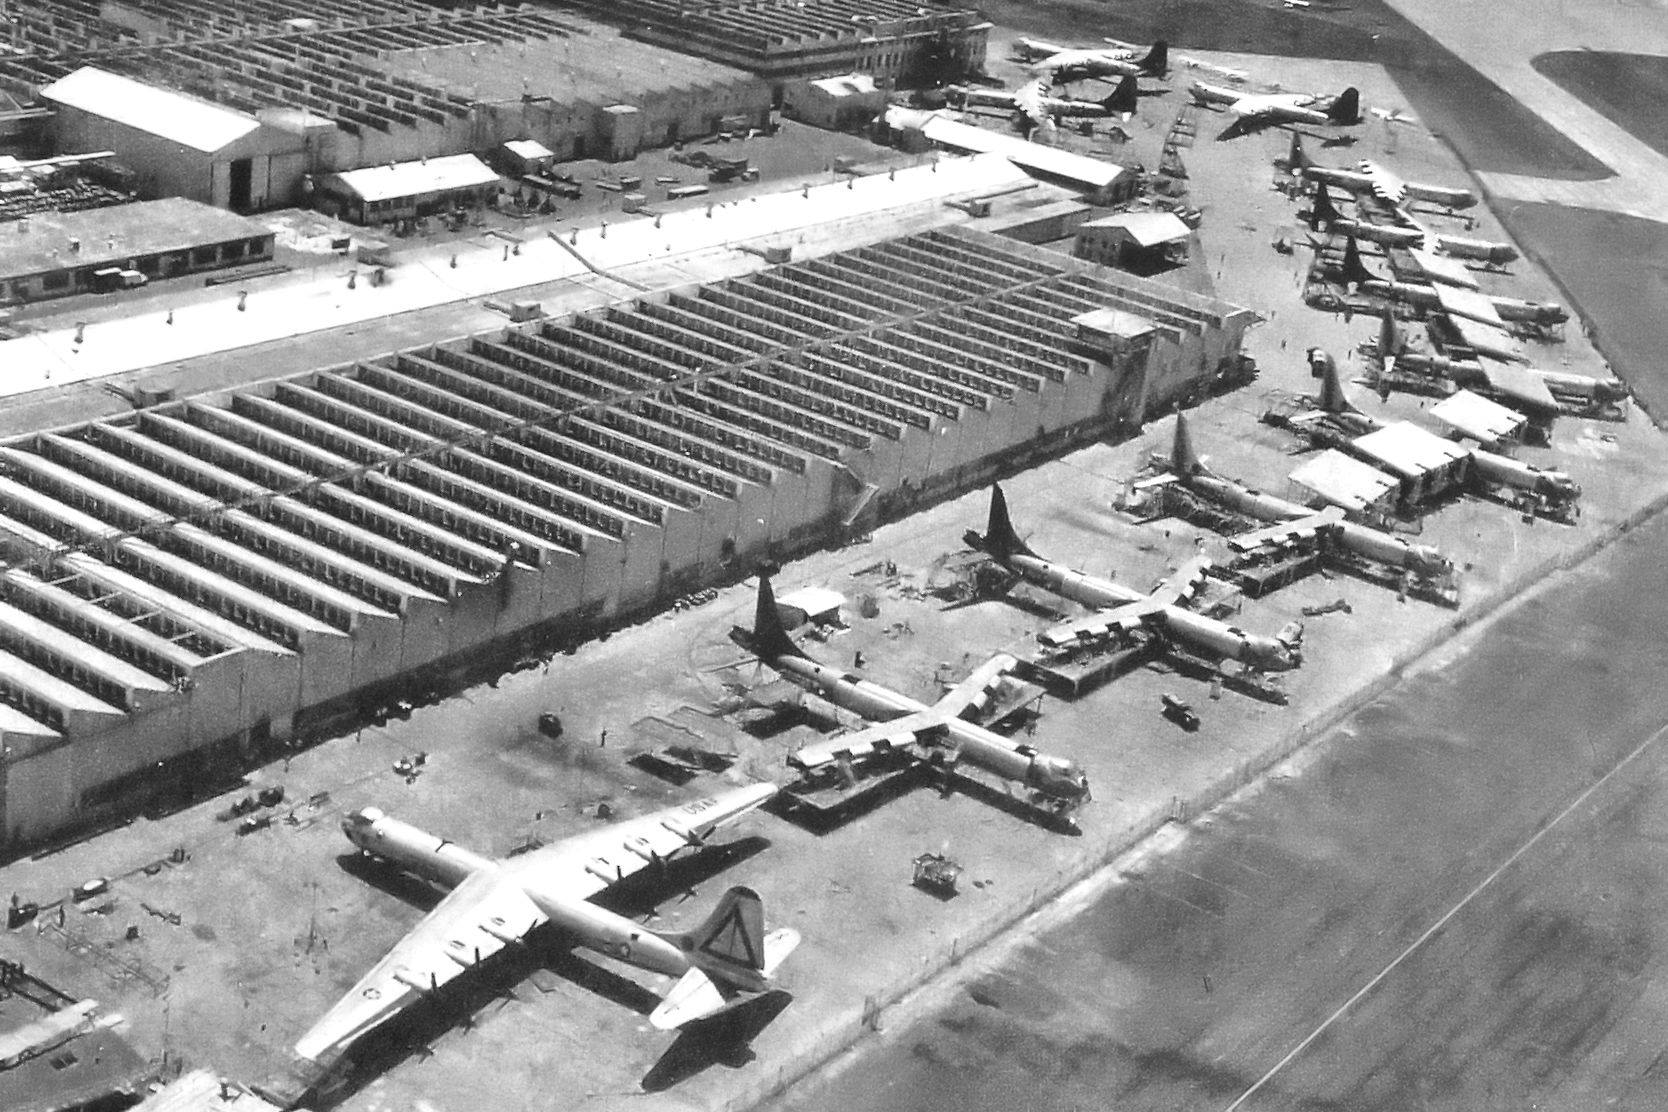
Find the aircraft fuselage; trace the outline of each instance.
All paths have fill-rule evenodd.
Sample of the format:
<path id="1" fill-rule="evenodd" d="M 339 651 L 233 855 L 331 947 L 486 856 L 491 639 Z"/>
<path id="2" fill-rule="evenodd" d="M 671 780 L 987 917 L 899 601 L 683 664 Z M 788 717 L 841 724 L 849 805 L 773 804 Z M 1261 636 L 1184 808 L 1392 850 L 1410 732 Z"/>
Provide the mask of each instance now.
<path id="1" fill-rule="evenodd" d="M 1340 523 L 1340 539 L 1345 547 L 1363 557 L 1387 566 L 1407 569 L 1427 576 L 1442 576 L 1452 572 L 1452 564 L 1432 547 L 1415 543 L 1371 527 L 1346 520 Z M 1296 520 L 1311 515 L 1313 511 L 1298 503 L 1250 489 L 1212 475 L 1195 474 L 1182 480 L 1186 487 L 1223 506 L 1251 517 L 1271 522 Z"/>
<path id="2" fill-rule="evenodd" d="M 1301 658 L 1293 648 L 1273 638 L 1247 633 L 1220 621 L 1179 606 L 1169 605 L 1160 610 L 1159 619 L 1166 636 L 1201 656 L 1213 660 L 1232 659 L 1262 671 L 1282 671 L 1297 667 Z M 1028 582 L 1093 609 L 1109 610 L 1145 599 L 1147 595 L 1112 581 L 1088 575 L 1034 555 L 1017 554 L 1007 557 L 1004 564 Z"/>
<path id="3" fill-rule="evenodd" d="M 518 880 L 518 885 L 554 926 L 570 935 L 578 945 L 667 976 L 680 977 L 691 967 L 688 959 L 676 946 L 633 921 L 585 900 L 577 900 L 541 890 L 540 885 Z M 341 824 L 345 835 L 361 850 L 419 878 L 451 889 L 477 871 L 502 869 L 503 865 L 372 808 L 351 815 Z M 458 960 L 469 965 L 468 955 L 458 955 Z"/>
<path id="4" fill-rule="evenodd" d="M 1060 758 L 1042 756 L 1028 746 L 1017 746 L 982 726 L 962 718 L 945 718 L 942 725 L 948 750 L 956 751 L 960 758 L 997 776 L 1024 784 L 1051 798 L 1080 803 L 1087 795 L 1087 781 L 1074 763 Z M 816 693 L 830 703 L 872 722 L 882 723 L 930 709 L 927 704 L 863 678 L 806 658 L 785 656 L 769 662 L 774 668 L 795 684 Z"/>

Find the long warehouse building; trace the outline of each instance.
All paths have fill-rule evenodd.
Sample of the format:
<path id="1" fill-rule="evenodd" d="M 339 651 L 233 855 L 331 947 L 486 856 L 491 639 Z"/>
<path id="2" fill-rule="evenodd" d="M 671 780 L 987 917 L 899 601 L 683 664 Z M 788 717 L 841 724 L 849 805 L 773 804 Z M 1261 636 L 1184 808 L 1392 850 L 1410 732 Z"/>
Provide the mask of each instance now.
<path id="1" fill-rule="evenodd" d="M 632 304 L 504 329 L 0 444 L 0 828 L 6 853 L 76 830 L 215 769 L 230 770 L 403 693 L 448 686 L 516 656 L 573 642 L 706 584 L 738 579 L 759 560 L 808 550 L 1120 429 L 1237 371 L 1250 311 L 962 226 L 764 269 L 739 279 L 644 296 Z"/>

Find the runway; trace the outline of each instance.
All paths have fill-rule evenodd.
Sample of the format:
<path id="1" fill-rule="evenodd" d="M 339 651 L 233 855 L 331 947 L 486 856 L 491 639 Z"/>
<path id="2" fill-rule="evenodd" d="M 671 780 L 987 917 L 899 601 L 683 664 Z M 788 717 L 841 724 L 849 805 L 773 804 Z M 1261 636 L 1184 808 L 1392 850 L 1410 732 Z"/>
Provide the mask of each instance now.
<path id="1" fill-rule="evenodd" d="M 1668 1100 L 1661 1033 L 1668 1010 L 1666 864 L 1657 848 L 1668 833 L 1668 692 L 1658 682 L 1668 656 L 1658 632 L 1668 615 L 1668 572 L 1658 559 L 1668 528 L 1660 518 L 1484 629 L 1462 638 L 1288 770 L 1191 827 L 1169 847 L 1127 864 L 1123 876 L 1063 924 L 1030 937 L 994 966 L 970 970 L 955 998 L 929 1016 L 884 1032 L 847 1068 L 778 1107 L 803 1112 L 849 1107 L 880 1109 L 1409 1109 L 1664 1107 Z"/>

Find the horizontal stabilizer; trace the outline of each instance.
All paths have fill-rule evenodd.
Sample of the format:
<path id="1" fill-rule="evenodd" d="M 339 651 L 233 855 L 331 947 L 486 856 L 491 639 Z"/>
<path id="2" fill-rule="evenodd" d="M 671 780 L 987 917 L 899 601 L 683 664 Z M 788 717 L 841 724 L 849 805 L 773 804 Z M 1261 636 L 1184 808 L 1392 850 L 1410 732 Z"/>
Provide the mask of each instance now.
<path id="1" fill-rule="evenodd" d="M 713 1016 L 753 998 L 756 994 L 738 991 L 724 986 L 700 968 L 690 968 L 649 1016 L 651 1024 L 659 1030 L 673 1030 L 695 1021 Z M 764 942 L 763 976 L 769 978 L 800 943 L 800 934 L 791 928 L 778 928 L 767 935 Z"/>

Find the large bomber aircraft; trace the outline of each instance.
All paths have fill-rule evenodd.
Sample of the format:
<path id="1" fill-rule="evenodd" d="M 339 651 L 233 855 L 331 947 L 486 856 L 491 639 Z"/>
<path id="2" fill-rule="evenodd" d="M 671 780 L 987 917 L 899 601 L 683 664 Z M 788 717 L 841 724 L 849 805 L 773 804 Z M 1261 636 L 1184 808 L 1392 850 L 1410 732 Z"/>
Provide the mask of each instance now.
<path id="1" fill-rule="evenodd" d="M 1310 229 L 1349 236 L 1388 247 L 1423 248 L 1453 257 L 1475 260 L 1496 268 L 1519 258 L 1517 250 L 1510 244 L 1436 232 L 1415 220 L 1405 209 L 1394 209 L 1402 223 L 1392 225 L 1378 224 L 1363 220 L 1344 218 L 1333 203 L 1325 186 L 1321 184 L 1316 189 L 1309 212 Z"/>
<path id="2" fill-rule="evenodd" d="M 1013 529 L 1002 488 L 993 485 L 986 534 L 968 533 L 965 541 L 1019 578 L 1095 610 L 1092 615 L 1064 623 L 1038 634 L 1039 642 L 1057 649 L 1101 641 L 1147 628 L 1212 664 L 1232 659 L 1251 672 L 1276 672 L 1294 669 L 1301 663 L 1301 625 L 1295 623 L 1273 638 L 1249 633 L 1188 609 L 1180 604 L 1192 596 L 1210 562 L 1202 558 L 1191 562 L 1157 590 L 1148 595 L 1111 581 L 1091 576 L 1040 557 L 1021 540 Z"/>
<path id="3" fill-rule="evenodd" d="M 296 1054 L 315 1069 L 331 1067 L 356 1041 L 470 969 L 549 922 L 569 935 L 579 945 L 642 968 L 680 979 L 649 1017 L 655 1027 L 668 1030 L 717 1013 L 770 989 L 774 970 L 799 942 L 798 933 L 786 927 L 764 934 L 761 899 L 748 888 L 731 887 L 705 922 L 689 932 L 658 932 L 590 902 L 591 898 L 622 879 L 691 846 L 700 846 L 717 828 L 755 809 L 777 793 L 775 784 L 749 786 L 586 833 L 511 858 L 492 860 L 370 808 L 351 814 L 341 827 L 356 848 L 450 892 L 295 1045 Z"/>
<path id="4" fill-rule="evenodd" d="M 1434 276 L 1431 283 L 1406 282 L 1389 279 L 1374 274 L 1364 265 L 1354 236 L 1346 236 L 1344 250 L 1334 273 L 1339 282 L 1386 301 L 1407 304 L 1427 313 L 1445 313 L 1497 327 L 1504 321 L 1546 328 L 1565 323 L 1569 312 L 1559 304 L 1482 293 L 1453 280 L 1449 272 L 1431 264 L 1441 260 L 1414 260 L 1425 274 Z M 1439 285 L 1451 287 L 1446 291 L 1439 289 Z"/>
<path id="5" fill-rule="evenodd" d="M 1104 80 L 1119 78 L 1147 76 L 1161 78 L 1168 74 L 1168 46 L 1164 40 L 1156 40 L 1144 56 L 1138 56 L 1138 50 L 1115 48 L 1062 49 L 1031 65 L 1033 72 L 1050 74 L 1054 85 L 1064 85 L 1085 79 Z"/>
<path id="6" fill-rule="evenodd" d="M 1211 472 L 1194 450 L 1184 414 L 1177 413 L 1169 473 L 1148 482 L 1173 482 L 1205 499 L 1234 512 L 1299 531 L 1309 522 L 1317 522 L 1322 515 L 1301 504 L 1256 490 Z M 1369 526 L 1346 520 L 1336 523 L 1340 545 L 1371 562 L 1436 580 L 1451 578 L 1454 565 L 1431 546 L 1418 544 Z"/>
<path id="7" fill-rule="evenodd" d="M 1348 397 L 1334 359 L 1317 348 L 1310 351 L 1310 365 L 1321 369 L 1321 393 L 1313 399 L 1314 409 L 1297 415 L 1274 410 L 1264 414 L 1265 422 L 1294 431 L 1316 444 L 1335 447 L 1386 427 L 1386 423 L 1363 412 Z M 1572 521 L 1582 489 L 1567 473 L 1536 467 L 1513 458 L 1478 447 L 1469 448 L 1477 479 L 1488 486 L 1519 490 L 1553 517 Z"/>
<path id="8" fill-rule="evenodd" d="M 1130 77 L 1122 80 L 1112 93 L 1100 101 L 1083 101 L 1049 96 L 1041 80 L 1028 83 L 1014 91 L 998 91 L 953 87 L 945 90 L 947 100 L 954 108 L 988 107 L 1011 111 L 1025 118 L 1035 127 L 1051 127 L 1058 118 L 1122 116 L 1125 120 L 1138 110 L 1138 97 L 1135 78 Z"/>
<path id="9" fill-rule="evenodd" d="M 1352 86 L 1332 98 L 1302 93 L 1274 93 L 1254 94 L 1197 81 L 1190 86 L 1189 92 L 1197 104 L 1225 110 L 1236 118 L 1217 138 L 1221 140 L 1254 133 L 1272 126 L 1310 125 L 1315 126 L 1353 126 L 1361 122 L 1358 90 Z"/>
<path id="10" fill-rule="evenodd" d="M 1017 664 L 1013 657 L 999 653 L 931 706 L 866 679 L 812 660 L 796 645 L 782 623 L 769 579 L 761 574 L 752 632 L 736 630 L 736 641 L 791 682 L 876 725 L 799 748 L 789 758 L 789 764 L 812 776 L 910 751 L 953 768 L 961 760 L 1028 788 L 1033 805 L 1064 818 L 1090 798 L 1088 778 L 1074 761 L 1040 754 L 1032 747 L 1016 743 L 963 717 L 987 705 L 999 680 Z"/>
<path id="11" fill-rule="evenodd" d="M 1400 205 L 1409 200 L 1420 200 L 1441 205 L 1449 209 L 1462 209 L 1476 205 L 1478 198 L 1474 192 L 1465 188 L 1438 186 L 1404 180 L 1371 160 L 1362 159 L 1354 170 L 1319 165 L 1312 161 L 1303 148 L 1300 134 L 1293 131 L 1286 166 L 1288 173 L 1307 181 L 1317 182 L 1345 189 L 1353 193 L 1369 193 L 1392 205 Z"/>

